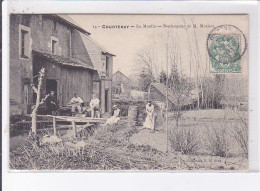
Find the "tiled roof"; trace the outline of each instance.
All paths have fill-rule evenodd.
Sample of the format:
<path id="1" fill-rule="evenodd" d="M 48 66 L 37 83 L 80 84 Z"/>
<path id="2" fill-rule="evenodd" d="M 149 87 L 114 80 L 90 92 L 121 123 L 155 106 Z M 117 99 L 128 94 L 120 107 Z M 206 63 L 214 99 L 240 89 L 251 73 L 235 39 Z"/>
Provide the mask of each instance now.
<path id="1" fill-rule="evenodd" d="M 112 52 L 108 50 L 103 46 L 92 38 L 90 36 L 86 35 L 80 33 L 80 34 L 85 45 L 87 45 L 88 42 L 85 41 L 88 40 L 90 41 L 98 47 L 99 47 L 102 52 L 105 53 L 109 54 L 113 56 L 116 56 L 112 53 L 110 53 Z"/>
<path id="2" fill-rule="evenodd" d="M 154 87 L 160 92 L 165 96 L 166 96 L 166 93 L 167 89 L 165 85 L 161 83 L 153 83 L 150 85 Z M 179 100 L 181 100 L 181 104 L 184 105 L 188 105 L 193 103 L 193 99 L 189 96 L 191 95 L 184 95 L 180 97 L 179 96 Z M 177 99 L 173 92 L 169 89 L 168 92 L 168 99 L 171 103 L 175 104 L 177 103 Z"/>
<path id="3" fill-rule="evenodd" d="M 119 70 L 113 74 L 113 77 L 119 74 L 119 75 L 123 76 L 126 80 L 130 81 L 130 79 L 124 74 L 120 71 Z"/>
<path id="4" fill-rule="evenodd" d="M 152 83 L 151 86 L 152 86 L 158 90 L 159 92 L 165 96 L 166 96 L 166 93 L 167 89 L 165 85 L 161 83 Z M 168 92 L 168 100 L 173 104 L 177 102 L 177 100 L 173 94 L 169 89 Z"/>
<path id="5" fill-rule="evenodd" d="M 67 15 L 61 14 L 57 14 L 59 15 L 52 15 L 56 17 L 57 17 L 62 21 L 70 25 L 76 29 L 88 35 L 92 34 L 90 33 L 80 26 L 79 25 L 79 24 L 75 22 L 72 18 Z"/>
<path id="6" fill-rule="evenodd" d="M 39 56 L 43 57 L 51 62 L 54 62 L 62 65 L 65 66 L 75 67 L 88 69 L 95 70 L 97 70 L 93 68 L 93 67 L 88 64 L 73 58 L 69 58 L 58 55 L 56 55 L 48 53 L 36 51 L 33 51 L 33 54 L 35 54 Z"/>

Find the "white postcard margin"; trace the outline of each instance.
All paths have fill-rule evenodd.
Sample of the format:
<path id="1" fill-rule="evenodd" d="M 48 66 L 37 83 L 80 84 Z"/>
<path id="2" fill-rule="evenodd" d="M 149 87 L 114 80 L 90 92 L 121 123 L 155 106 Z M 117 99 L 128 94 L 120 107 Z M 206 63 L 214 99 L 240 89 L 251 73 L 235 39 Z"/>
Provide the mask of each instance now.
<path id="1" fill-rule="evenodd" d="M 259 110 L 260 106 L 260 102 L 258 90 L 260 80 L 258 77 L 260 74 L 258 47 L 260 43 L 258 32 L 260 28 L 257 20 L 259 6 L 259 2 L 225 2 L 221 1 L 217 2 L 174 2 L 168 1 L 162 2 L 138 2 L 134 1 L 124 2 L 123 1 L 89 2 L 78 1 L 74 2 L 43 1 L 39 2 L 33 1 L 5 1 L 3 4 L 3 44 L 2 73 L 3 77 L 2 86 L 2 143 L 2 164 L 3 190 L 73 190 L 78 189 L 109 190 L 171 190 L 175 189 L 188 190 L 196 188 L 196 190 L 229 190 L 230 187 L 237 190 L 243 190 L 254 187 L 257 191 L 260 187 L 257 180 L 260 178 L 259 169 L 259 138 L 260 131 L 258 119 L 260 116 Z M 9 32 L 9 17 L 10 13 L 54 13 L 115 14 L 239 14 L 244 13 L 249 14 L 249 101 L 249 167 L 251 173 L 167 173 L 130 173 L 132 172 L 118 173 L 95 172 L 87 173 L 76 173 L 76 171 L 68 173 L 64 172 L 54 173 L 39 172 L 13 173 L 8 172 L 9 110 Z"/>

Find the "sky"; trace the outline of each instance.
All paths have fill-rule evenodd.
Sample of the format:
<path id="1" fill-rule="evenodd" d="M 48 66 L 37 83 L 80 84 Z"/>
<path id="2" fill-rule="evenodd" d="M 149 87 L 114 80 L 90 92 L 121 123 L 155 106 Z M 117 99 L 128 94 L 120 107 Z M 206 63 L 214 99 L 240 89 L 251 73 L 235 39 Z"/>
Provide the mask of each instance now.
<path id="1" fill-rule="evenodd" d="M 145 50 L 151 52 L 156 63 L 158 72 L 166 69 L 166 48 L 168 45 L 168 55 L 170 50 L 177 59 L 178 68 L 185 74 L 189 76 L 195 76 L 197 65 L 199 68 L 199 75 L 210 75 L 209 70 L 209 59 L 207 51 L 207 38 L 209 33 L 216 27 L 225 24 L 231 24 L 237 27 L 248 37 L 248 17 L 245 15 L 69 15 L 73 20 L 86 30 L 91 33 L 91 37 L 94 39 L 115 55 L 114 60 L 113 73 L 119 70 L 128 76 L 137 72 L 136 68 L 139 66 L 137 54 Z M 247 67 L 248 63 L 247 51 L 241 59 L 242 69 L 242 76 L 247 75 L 248 71 Z M 199 58 L 199 61 L 195 61 L 194 55 L 197 54 L 196 59 Z M 190 25 L 191 27 L 187 29 L 183 25 Z M 119 26 L 121 28 L 114 28 Z"/>

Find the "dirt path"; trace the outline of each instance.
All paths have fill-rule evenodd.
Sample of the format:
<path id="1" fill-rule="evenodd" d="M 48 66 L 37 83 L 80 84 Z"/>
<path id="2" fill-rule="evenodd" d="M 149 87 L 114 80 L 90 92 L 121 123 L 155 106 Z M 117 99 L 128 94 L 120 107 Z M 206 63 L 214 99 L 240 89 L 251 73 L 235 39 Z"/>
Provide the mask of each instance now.
<path id="1" fill-rule="evenodd" d="M 147 129 L 143 129 L 138 132 L 138 133 L 133 135 L 130 139 L 130 141 L 132 144 L 139 145 L 148 145 L 155 149 L 160 150 L 158 151 L 166 152 L 166 134 L 165 132 L 160 130 L 161 131 L 155 131 Z"/>

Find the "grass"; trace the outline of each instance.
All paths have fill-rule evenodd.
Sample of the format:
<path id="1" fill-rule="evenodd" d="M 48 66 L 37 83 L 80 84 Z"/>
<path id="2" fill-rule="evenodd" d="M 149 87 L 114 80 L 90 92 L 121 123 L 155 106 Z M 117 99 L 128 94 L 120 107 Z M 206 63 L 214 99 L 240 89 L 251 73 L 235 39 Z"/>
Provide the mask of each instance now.
<path id="1" fill-rule="evenodd" d="M 78 170 L 76 169 L 85 170 L 125 170 L 132 169 L 130 170 L 163 169 L 176 169 L 175 165 L 164 161 L 165 154 L 152 148 L 149 146 L 136 146 L 129 143 L 128 138 L 134 133 L 138 132 L 137 128 L 130 127 L 125 124 L 123 127 L 120 125 L 116 125 L 112 127 L 99 127 L 91 137 L 86 138 L 86 146 L 85 151 L 82 155 L 78 154 L 74 155 L 67 151 L 62 143 L 51 144 L 41 147 L 37 147 L 33 142 L 28 146 L 21 145 L 21 146 L 11 152 L 10 157 L 10 169 L 52 170 L 57 169 L 63 170 L 65 169 Z"/>
<path id="2" fill-rule="evenodd" d="M 243 150 L 238 142 L 245 143 L 245 133 L 236 128 L 241 127 L 241 122 L 236 120 L 213 120 L 207 121 L 198 119 L 196 120 L 189 118 L 180 120 L 179 130 L 176 131 L 174 121 L 170 121 L 169 126 L 172 133 L 170 133 L 170 140 L 173 141 L 172 149 L 167 154 L 159 149 L 155 149 L 152 144 L 146 143 L 136 144 L 131 141 L 131 137 L 138 135 L 141 139 L 144 132 L 148 136 L 150 132 L 142 131 L 140 127 L 130 126 L 126 123 L 122 123 L 112 126 L 103 127 L 99 126 L 92 131 L 89 137 L 87 132 L 77 139 L 71 140 L 71 142 L 84 141 L 85 145 L 85 149 L 79 152 L 75 149 L 67 147 L 65 139 L 63 142 L 45 145 L 38 147 L 32 140 L 27 140 L 26 144 L 21 144 L 10 151 L 10 169 L 39 170 L 136 170 L 217 170 L 226 170 L 247 169 L 247 157 L 240 155 Z M 230 130 L 230 133 L 241 132 L 228 137 L 232 140 L 232 147 L 227 151 L 233 155 L 222 155 L 214 153 L 207 145 L 209 144 L 207 131 L 207 127 L 210 131 L 208 132 L 215 140 L 214 129 L 218 130 L 224 127 Z M 151 132 L 155 136 L 165 134 L 165 130 L 162 126 L 155 134 Z M 234 138 L 240 136 L 242 132 L 244 140 L 240 141 Z M 163 140 L 166 136 L 161 136 Z M 158 139 L 159 143 L 163 143 Z"/>

